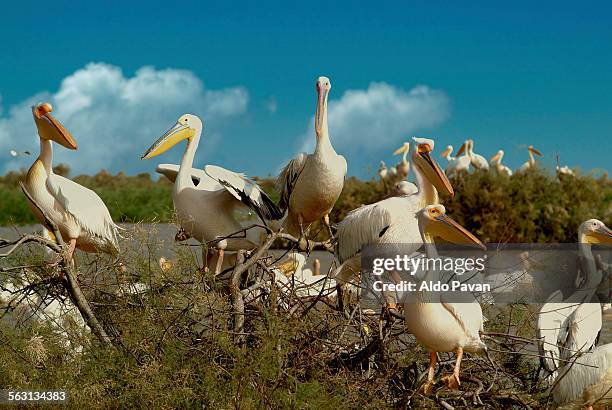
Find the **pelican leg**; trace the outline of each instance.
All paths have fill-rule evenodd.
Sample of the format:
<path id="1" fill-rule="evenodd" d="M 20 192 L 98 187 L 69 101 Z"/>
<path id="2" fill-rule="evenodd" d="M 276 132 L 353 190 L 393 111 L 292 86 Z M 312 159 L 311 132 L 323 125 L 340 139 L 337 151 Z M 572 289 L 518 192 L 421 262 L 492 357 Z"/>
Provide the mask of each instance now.
<path id="1" fill-rule="evenodd" d="M 325 242 L 325 246 L 328 251 L 332 252 L 334 251 L 334 247 L 332 243 L 332 241 L 334 237 L 330 224 L 329 215 L 325 214 L 323 218 L 323 222 L 327 229 L 329 235 L 329 239 Z"/>
<path id="2" fill-rule="evenodd" d="M 224 256 L 224 251 L 223 249 L 219 249 L 218 252 L 218 256 L 216 265 L 215 270 L 215 276 L 219 275 L 221 273 L 222 269 L 223 262 Z"/>
<path id="3" fill-rule="evenodd" d="M 298 244 L 300 251 L 304 252 L 309 250 L 308 247 L 308 241 L 305 234 L 303 226 L 303 218 L 300 214 L 298 217 L 298 221 L 300 230 L 300 236 L 298 242 Z"/>
<path id="4" fill-rule="evenodd" d="M 76 248 L 76 239 L 72 238 L 74 239 L 70 239 L 69 243 L 68 252 L 67 250 L 68 259 L 74 263 L 74 259 L 73 259 Z"/>
<path id="5" fill-rule="evenodd" d="M 437 360 L 437 353 L 433 351 L 430 354 L 430 359 L 428 371 L 427 380 L 420 388 L 420 393 L 427 395 L 429 395 L 433 393 L 434 386 L 434 382 L 435 368 Z"/>
<path id="6" fill-rule="evenodd" d="M 457 357 L 456 364 L 454 369 L 453 374 L 445 376 L 441 380 L 448 388 L 458 390 L 460 385 L 459 374 L 460 368 L 460 364 L 462 359 L 463 353 L 463 348 L 458 347 L 455 351 Z"/>

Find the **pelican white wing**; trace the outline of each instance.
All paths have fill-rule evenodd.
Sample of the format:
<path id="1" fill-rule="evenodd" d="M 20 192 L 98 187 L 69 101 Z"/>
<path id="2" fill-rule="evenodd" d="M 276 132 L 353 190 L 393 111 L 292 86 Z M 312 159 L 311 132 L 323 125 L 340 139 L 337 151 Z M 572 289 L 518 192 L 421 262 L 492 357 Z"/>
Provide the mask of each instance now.
<path id="1" fill-rule="evenodd" d="M 243 174 L 233 172 L 218 166 L 208 165 L 204 167 L 204 172 L 216 181 L 235 198 L 256 212 L 262 221 L 269 220 L 277 220 L 281 218 L 283 214 L 265 192 L 253 181 L 249 179 Z"/>
<path id="2" fill-rule="evenodd" d="M 563 300 L 563 294 L 559 290 L 552 293 L 545 304 L 541 308 L 537 319 L 536 332 L 538 340 L 538 346 L 540 355 L 545 357 L 540 360 L 545 370 L 552 374 L 556 371 L 559 366 L 559 351 L 558 344 L 562 330 L 565 334 L 565 325 L 566 317 L 561 310 L 566 304 L 561 303 Z"/>
<path id="3" fill-rule="evenodd" d="M 47 187 L 49 191 L 64 209 L 67 212 L 73 217 L 78 224 L 80 228 L 101 241 L 106 245 L 110 245 L 115 251 L 119 251 L 117 236 L 117 232 L 118 226 L 114 223 L 106 206 L 98 195 L 93 191 L 69 179 L 59 175 L 51 173 L 47 180 Z"/>

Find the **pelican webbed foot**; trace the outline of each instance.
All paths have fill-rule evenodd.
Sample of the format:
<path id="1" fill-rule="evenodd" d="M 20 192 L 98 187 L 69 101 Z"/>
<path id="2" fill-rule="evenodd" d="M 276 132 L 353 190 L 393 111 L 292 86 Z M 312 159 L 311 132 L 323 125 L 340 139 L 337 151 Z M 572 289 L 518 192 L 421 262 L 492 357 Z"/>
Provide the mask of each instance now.
<path id="1" fill-rule="evenodd" d="M 443 384 L 450 389 L 457 390 L 459 390 L 460 384 L 459 375 L 454 373 L 448 375 L 443 377 L 440 379 Z"/>

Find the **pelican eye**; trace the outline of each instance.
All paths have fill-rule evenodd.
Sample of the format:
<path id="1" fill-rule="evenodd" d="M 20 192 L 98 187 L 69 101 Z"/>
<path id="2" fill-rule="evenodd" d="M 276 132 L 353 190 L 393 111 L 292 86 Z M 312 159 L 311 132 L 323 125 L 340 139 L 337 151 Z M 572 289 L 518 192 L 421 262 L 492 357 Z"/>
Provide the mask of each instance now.
<path id="1" fill-rule="evenodd" d="M 419 145 L 418 146 L 418 152 L 421 153 L 426 153 L 431 152 L 431 149 L 429 145 L 427 144 L 421 144 Z"/>

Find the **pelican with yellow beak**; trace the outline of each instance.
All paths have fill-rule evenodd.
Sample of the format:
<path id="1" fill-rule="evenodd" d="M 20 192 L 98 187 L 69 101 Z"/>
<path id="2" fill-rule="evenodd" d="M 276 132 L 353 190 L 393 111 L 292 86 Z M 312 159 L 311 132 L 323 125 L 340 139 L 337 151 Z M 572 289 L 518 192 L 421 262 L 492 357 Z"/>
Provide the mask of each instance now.
<path id="1" fill-rule="evenodd" d="M 240 208 L 249 208 L 255 212 L 264 223 L 268 220 L 279 220 L 283 214 L 257 184 L 243 175 L 212 165 L 205 166 L 203 171 L 192 168 L 194 158 L 200 139 L 203 127 L 202 121 L 196 115 L 186 114 L 179 118 L 175 125 L 163 135 L 142 155 L 142 159 L 148 159 L 158 156 L 182 141 L 186 141 L 186 148 L 178 172 L 175 165 L 165 164 L 158 165 L 158 171 L 175 181 L 172 195 L 178 223 L 186 235 L 204 243 L 214 242 L 214 247 L 220 252 L 214 273 L 219 273 L 222 267 L 224 251 L 237 251 L 241 249 L 252 249 L 257 246 L 244 235 L 232 236 L 244 228 L 236 219 L 235 211 Z M 207 266 L 210 260 L 205 262 Z"/>
<path id="2" fill-rule="evenodd" d="M 73 150 L 77 150 L 77 143 L 63 125 L 51 114 L 53 110 L 51 104 L 43 103 L 32 107 L 32 112 L 40 140 L 41 153 L 27 173 L 23 187 L 37 204 L 28 202 L 37 219 L 50 230 L 39 208 L 45 213 L 50 220 L 56 224 L 64 240 L 69 246 L 69 257 L 72 258 L 76 248 L 88 252 L 101 252 L 115 254 L 119 251 L 117 236 L 118 227 L 114 223 L 106 206 L 96 193 L 60 175 L 54 173 L 52 167 L 53 150 L 52 141 L 64 147 Z"/>
<path id="3" fill-rule="evenodd" d="M 433 390 L 433 382 L 438 352 L 454 352 L 456 356 L 456 363 L 453 373 L 441 379 L 450 388 L 456 389 L 460 386 L 459 373 L 463 352 L 476 353 L 485 353 L 487 348 L 480 338 L 480 334 L 483 330 L 483 316 L 481 307 L 475 299 L 459 303 L 450 301 L 445 293 L 425 291 L 420 285 L 418 289 L 404 306 L 406 329 L 423 345 L 430 351 L 430 360 L 427 380 L 422 388 L 425 394 L 430 394 Z M 433 239 L 438 237 L 451 242 L 476 245 L 484 249 L 484 245 L 472 234 L 446 215 L 445 208 L 441 205 L 428 205 L 417 213 L 418 227 L 422 241 L 425 245 L 427 258 L 431 260 L 439 258 Z M 434 270 L 428 270 L 422 282 L 440 282 L 440 273 Z"/>
<path id="4" fill-rule="evenodd" d="M 329 222 L 329 215 L 343 189 L 344 180 L 347 170 L 347 164 L 344 157 L 336 153 L 331 143 L 328 128 L 327 112 L 328 96 L 331 89 L 331 81 L 326 77 L 319 77 L 316 83 L 316 89 L 318 97 L 315 119 L 316 146 L 313 154 L 301 153 L 291 160 L 281 172 L 277 180 L 277 187 L 281 195 L 279 206 L 283 211 L 287 209 L 287 216 L 284 222 L 284 227 L 287 233 L 295 236 L 299 234 L 300 246 L 303 250 L 307 246 L 305 232 L 311 223 L 322 219 L 328 230 L 329 236 L 333 236 Z"/>
<path id="5" fill-rule="evenodd" d="M 363 206 L 352 211 L 337 225 L 337 257 L 342 265 L 336 270 L 336 279 L 342 282 L 349 282 L 359 270 L 360 252 L 364 246 L 384 243 L 395 244 L 408 244 L 412 246 L 412 250 L 401 248 L 408 253 L 415 251 L 423 244 L 419 231 L 416 213 L 425 206 L 439 203 L 438 189 L 453 197 L 454 191 L 446 175 L 431 156 L 435 144 L 433 140 L 415 137 L 410 147 L 410 156 L 412 164 L 412 168 L 417 180 L 418 192 L 414 194 L 394 196 L 369 205 Z"/>
<path id="6" fill-rule="evenodd" d="M 509 177 L 512 176 L 512 170 L 506 165 L 502 164 L 502 160 L 504 155 L 504 150 L 500 150 L 490 159 L 489 163 L 492 169 L 493 169 L 499 173 L 505 175 Z"/>
<path id="7" fill-rule="evenodd" d="M 524 172 L 530 169 L 531 169 L 535 168 L 536 164 L 535 157 L 534 159 L 534 154 L 538 156 L 542 156 L 542 153 L 531 145 L 528 148 L 529 160 L 522 165 L 518 170 L 518 172 Z"/>
<path id="8" fill-rule="evenodd" d="M 405 142 L 401 147 L 394 151 L 394 155 L 402 154 L 402 158 L 400 162 L 396 166 L 397 174 L 399 178 L 403 180 L 407 178 L 409 174 L 410 168 L 410 163 L 407 159 L 407 154 L 408 156 L 410 146 L 409 142 Z"/>

